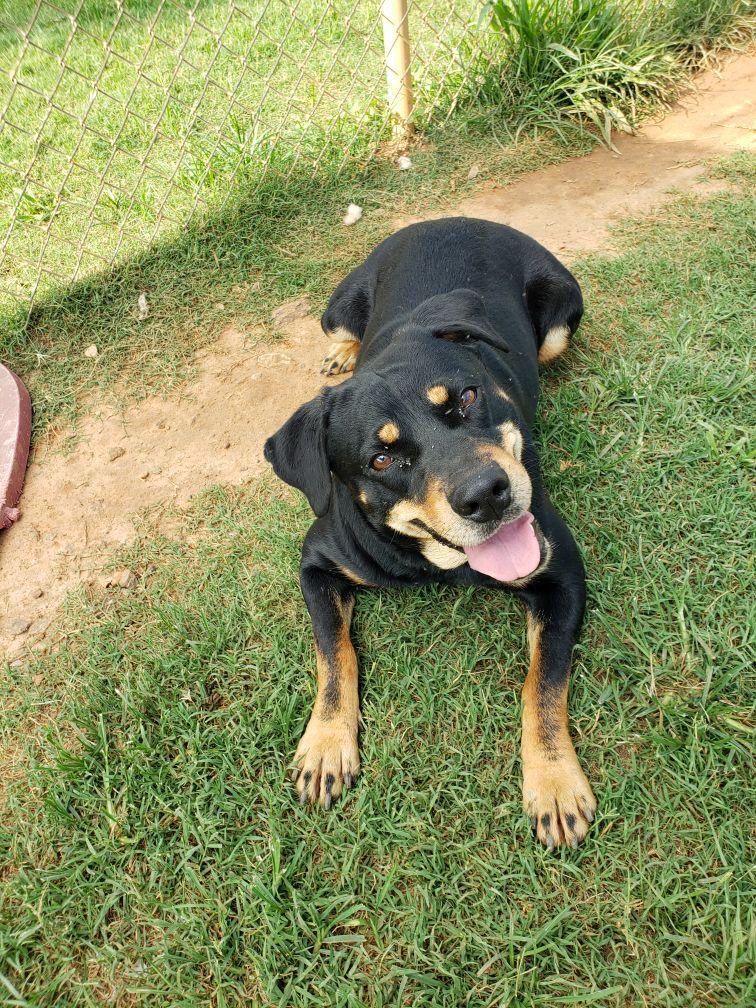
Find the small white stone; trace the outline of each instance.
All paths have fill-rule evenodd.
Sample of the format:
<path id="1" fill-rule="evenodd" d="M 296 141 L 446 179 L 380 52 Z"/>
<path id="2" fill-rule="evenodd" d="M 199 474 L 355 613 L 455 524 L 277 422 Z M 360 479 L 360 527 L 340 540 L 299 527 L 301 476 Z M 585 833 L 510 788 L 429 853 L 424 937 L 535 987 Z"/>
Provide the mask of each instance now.
<path id="1" fill-rule="evenodd" d="M 91 343 L 84 351 L 84 356 L 87 358 L 93 359 L 97 358 L 99 354 L 97 346 Z"/>
<path id="2" fill-rule="evenodd" d="M 362 208 L 358 205 L 351 202 L 348 206 L 347 211 L 343 219 L 343 224 L 349 226 L 360 220 L 363 214 Z"/>
<path id="3" fill-rule="evenodd" d="M 137 320 L 142 321 L 148 317 L 150 311 L 148 301 L 145 293 L 143 292 L 139 294 L 137 301 Z"/>
<path id="4" fill-rule="evenodd" d="M 467 175 L 467 179 L 470 181 L 474 180 L 480 173 L 480 166 L 477 164 L 473 164 L 470 168 Z"/>
<path id="5" fill-rule="evenodd" d="M 410 157 L 405 155 L 400 155 L 396 162 L 399 169 L 403 171 L 411 169 L 413 167 L 413 163 Z"/>

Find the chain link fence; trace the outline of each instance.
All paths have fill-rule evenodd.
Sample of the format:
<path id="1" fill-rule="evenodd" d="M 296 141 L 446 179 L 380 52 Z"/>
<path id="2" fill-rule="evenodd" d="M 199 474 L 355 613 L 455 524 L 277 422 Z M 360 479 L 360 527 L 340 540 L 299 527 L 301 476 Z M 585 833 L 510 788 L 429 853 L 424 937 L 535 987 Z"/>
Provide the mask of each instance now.
<path id="1" fill-rule="evenodd" d="M 0 0 L 0 307 L 29 305 L 45 292 L 80 279 L 148 248 L 158 237 L 209 212 L 219 212 L 241 187 L 246 194 L 296 175 L 313 178 L 367 163 L 413 109 L 411 121 L 421 126 L 449 112 L 464 81 L 467 60 L 475 48 L 482 3 L 476 0 L 200 0 Z"/>

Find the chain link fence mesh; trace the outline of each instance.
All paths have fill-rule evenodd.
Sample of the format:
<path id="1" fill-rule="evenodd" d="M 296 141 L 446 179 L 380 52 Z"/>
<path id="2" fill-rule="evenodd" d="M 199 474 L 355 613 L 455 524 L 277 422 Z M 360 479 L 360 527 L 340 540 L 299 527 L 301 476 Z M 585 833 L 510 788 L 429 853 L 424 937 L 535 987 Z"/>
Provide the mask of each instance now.
<path id="1" fill-rule="evenodd" d="M 30 305 L 37 297 L 142 252 L 169 230 L 184 227 L 206 212 L 219 212 L 240 188 L 247 194 L 297 173 L 317 180 L 319 173 L 337 174 L 348 165 L 368 163 L 391 133 L 386 87 L 386 60 L 380 0 L 55 0 L 0 0 L 0 307 Z M 474 50 L 482 5 L 480 0 L 410 0 L 408 7 L 416 122 L 448 114 L 465 80 L 466 57 Z"/>

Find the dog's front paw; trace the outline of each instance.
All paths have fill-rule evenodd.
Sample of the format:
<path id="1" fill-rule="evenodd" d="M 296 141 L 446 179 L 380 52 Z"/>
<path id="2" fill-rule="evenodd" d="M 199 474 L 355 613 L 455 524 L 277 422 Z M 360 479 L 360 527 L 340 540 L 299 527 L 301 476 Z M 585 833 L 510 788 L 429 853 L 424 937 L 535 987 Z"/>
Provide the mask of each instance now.
<path id="1" fill-rule="evenodd" d="M 335 341 L 331 344 L 321 366 L 321 374 L 332 375 L 353 371 L 355 365 L 360 346 L 360 341 L 351 339 Z"/>
<path id="2" fill-rule="evenodd" d="M 583 840 L 595 815 L 596 801 L 589 783 L 575 756 L 571 754 L 553 761 L 543 759 L 523 766 L 523 804 L 539 841 L 552 851 L 558 845 L 568 844 L 574 848 Z"/>
<path id="3" fill-rule="evenodd" d="M 360 768 L 356 724 L 353 728 L 343 722 L 325 721 L 313 715 L 300 742 L 294 757 L 296 784 L 301 803 L 319 803 L 328 811 L 333 800 L 349 787 L 358 774 Z"/>

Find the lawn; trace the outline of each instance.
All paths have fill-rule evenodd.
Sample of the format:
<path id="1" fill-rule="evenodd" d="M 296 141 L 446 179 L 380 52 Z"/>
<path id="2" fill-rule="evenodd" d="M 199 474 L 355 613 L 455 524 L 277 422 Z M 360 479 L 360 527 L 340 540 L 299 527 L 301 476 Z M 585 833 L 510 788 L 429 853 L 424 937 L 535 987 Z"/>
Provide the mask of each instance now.
<path id="1" fill-rule="evenodd" d="M 146 516 L 140 541 L 113 562 L 131 566 L 138 578 L 133 589 L 91 590 L 69 601 L 54 651 L 4 670 L 0 745 L 10 772 L 3 807 L 0 1005 L 363 1006 L 746 1006 L 754 1002 L 754 874 L 752 869 L 754 674 L 754 589 L 748 439 L 755 419 L 747 366 L 753 343 L 753 163 L 741 156 L 720 170 L 729 189 L 707 197 L 684 197 L 647 219 L 620 227 L 618 256 L 592 256 L 576 266 L 589 309 L 572 354 L 546 377 L 539 432 L 546 480 L 585 554 L 591 593 L 586 628 L 575 659 L 570 701 L 577 749 L 599 800 L 599 816 L 583 848 L 550 854 L 534 844 L 519 803 L 518 696 L 527 662 L 523 615 L 512 599 L 471 591 L 366 592 L 358 602 L 354 631 L 362 668 L 364 774 L 331 813 L 300 807 L 285 772 L 314 697 L 314 654 L 296 578 L 300 540 L 310 518 L 303 501 L 270 478 L 250 489 L 215 488 L 166 526 Z"/>

